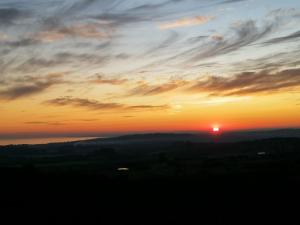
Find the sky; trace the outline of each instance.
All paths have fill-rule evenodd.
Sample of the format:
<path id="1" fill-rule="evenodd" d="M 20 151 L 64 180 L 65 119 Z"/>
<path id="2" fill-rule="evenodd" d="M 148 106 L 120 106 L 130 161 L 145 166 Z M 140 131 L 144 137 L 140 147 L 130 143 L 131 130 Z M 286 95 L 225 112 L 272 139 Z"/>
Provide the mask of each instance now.
<path id="1" fill-rule="evenodd" d="M 205 131 L 216 125 L 225 130 L 300 127 L 300 1 L 294 0 L 135 0 L 0 0 L 0 137 L 17 137 L 43 135 L 79 135 L 135 132 L 164 131 Z"/>

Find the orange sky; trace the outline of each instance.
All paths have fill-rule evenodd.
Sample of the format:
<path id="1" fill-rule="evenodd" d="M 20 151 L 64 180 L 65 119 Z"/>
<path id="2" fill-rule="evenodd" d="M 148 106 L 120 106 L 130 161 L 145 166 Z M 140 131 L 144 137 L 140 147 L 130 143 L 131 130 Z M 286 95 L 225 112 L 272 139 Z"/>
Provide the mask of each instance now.
<path id="1" fill-rule="evenodd" d="M 68 106 L 63 106 L 59 107 L 44 105 L 37 105 L 31 101 L 25 102 L 21 101 L 16 105 L 15 103 L 3 110 L 1 128 L 1 134 L 24 133 L 44 133 L 75 134 L 101 133 L 155 131 L 209 131 L 213 125 L 219 125 L 223 131 L 245 129 L 295 127 L 300 127 L 300 107 L 294 103 L 296 96 L 281 93 L 276 95 L 266 95 L 243 98 L 229 98 L 223 97 L 216 100 L 213 98 L 208 101 L 207 100 L 186 104 L 185 101 L 170 108 L 154 110 L 122 110 L 118 109 L 114 110 L 109 109 L 104 111 L 76 108 Z"/>

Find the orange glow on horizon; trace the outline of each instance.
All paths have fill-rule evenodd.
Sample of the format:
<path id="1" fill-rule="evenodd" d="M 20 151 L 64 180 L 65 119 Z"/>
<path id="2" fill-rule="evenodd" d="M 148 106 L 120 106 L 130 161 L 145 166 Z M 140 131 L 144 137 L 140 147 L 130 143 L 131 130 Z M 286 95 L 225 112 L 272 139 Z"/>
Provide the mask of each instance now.
<path id="1" fill-rule="evenodd" d="M 170 108 L 162 110 L 146 110 L 126 111 L 118 110 L 104 111 L 81 108 L 77 106 L 55 106 L 41 105 L 39 101 L 37 102 L 28 99 L 10 102 L 1 108 L 1 123 L 0 136 L 17 136 L 41 134 L 46 135 L 60 135 L 58 136 L 77 134 L 81 135 L 114 133 L 181 132 L 196 131 L 213 133 L 213 127 L 219 127 L 219 133 L 243 130 L 264 129 L 272 129 L 294 127 L 300 127 L 300 107 L 294 104 L 293 99 L 287 100 L 288 95 L 283 100 L 279 99 L 277 95 L 271 95 L 267 96 L 261 96 L 248 101 L 240 101 L 223 104 L 209 105 L 205 106 L 194 104 L 182 104 L 181 108 Z M 137 105 L 142 103 L 132 101 L 131 105 Z"/>

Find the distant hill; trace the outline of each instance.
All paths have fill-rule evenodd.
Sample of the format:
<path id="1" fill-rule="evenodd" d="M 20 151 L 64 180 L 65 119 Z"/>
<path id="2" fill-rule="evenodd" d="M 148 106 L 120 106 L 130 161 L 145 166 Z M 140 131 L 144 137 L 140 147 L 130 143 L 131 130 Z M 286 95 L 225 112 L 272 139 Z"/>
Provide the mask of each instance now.
<path id="1" fill-rule="evenodd" d="M 114 143 L 119 142 L 157 142 L 183 141 L 200 142 L 233 142 L 246 141 L 266 139 L 275 138 L 300 138 L 300 129 L 279 129 L 277 130 L 264 130 L 242 131 L 226 132 L 216 135 L 211 134 L 204 132 L 170 133 L 156 133 L 136 134 L 119 136 L 117 137 L 93 139 L 79 142 L 83 143 L 88 143 L 99 142 L 103 143 L 114 142 Z"/>

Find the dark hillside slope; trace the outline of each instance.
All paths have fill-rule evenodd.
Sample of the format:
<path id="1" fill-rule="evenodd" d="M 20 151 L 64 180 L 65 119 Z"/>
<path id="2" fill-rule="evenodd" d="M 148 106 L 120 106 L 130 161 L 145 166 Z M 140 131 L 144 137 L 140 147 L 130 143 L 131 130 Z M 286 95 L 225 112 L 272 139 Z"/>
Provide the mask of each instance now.
<path id="1" fill-rule="evenodd" d="M 145 136 L 138 142 L 118 141 L 82 143 L 77 142 L 58 144 L 9 146 L 0 148 L 0 173 L 1 183 L 0 187 L 1 199 L 0 206 L 1 221 L 7 220 L 9 224 L 126 224 L 130 225 L 139 224 L 208 224 L 212 225 L 227 224 L 280 224 L 291 225 L 300 223 L 297 204 L 300 200 L 300 138 L 273 138 L 261 140 L 226 143 L 217 142 L 201 143 L 166 136 L 148 140 Z"/>

